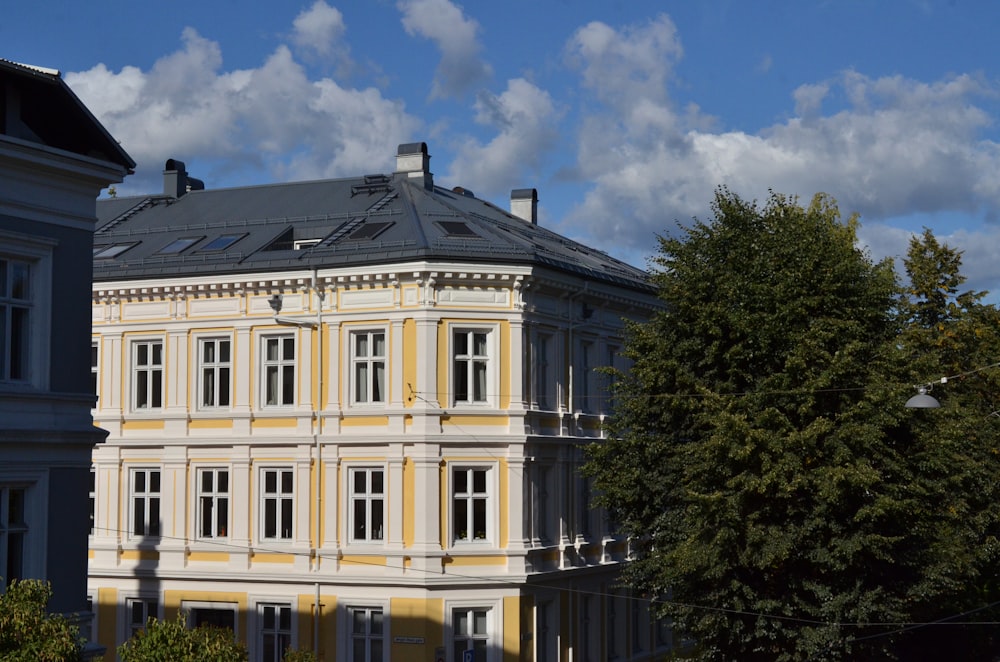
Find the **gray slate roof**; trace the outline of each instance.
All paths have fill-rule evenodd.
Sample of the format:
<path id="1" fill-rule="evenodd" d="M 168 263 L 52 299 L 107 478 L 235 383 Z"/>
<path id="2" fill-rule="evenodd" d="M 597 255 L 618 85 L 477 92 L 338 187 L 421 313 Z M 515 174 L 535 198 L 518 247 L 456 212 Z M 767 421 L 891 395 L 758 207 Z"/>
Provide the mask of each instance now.
<path id="1" fill-rule="evenodd" d="M 351 178 L 218 189 L 192 190 L 178 197 L 163 195 L 113 198 L 98 200 L 98 224 L 95 236 L 94 282 L 205 274 L 232 274 L 305 268 L 369 266 L 415 260 L 442 260 L 539 265 L 591 279 L 650 291 L 647 272 L 515 216 L 460 189 L 424 188 L 422 179 L 412 179 L 404 173 Z M 234 239 L 230 245 L 213 251 L 213 242 L 225 236 Z M 114 257 L 102 257 L 102 251 L 117 246 L 110 252 Z"/>

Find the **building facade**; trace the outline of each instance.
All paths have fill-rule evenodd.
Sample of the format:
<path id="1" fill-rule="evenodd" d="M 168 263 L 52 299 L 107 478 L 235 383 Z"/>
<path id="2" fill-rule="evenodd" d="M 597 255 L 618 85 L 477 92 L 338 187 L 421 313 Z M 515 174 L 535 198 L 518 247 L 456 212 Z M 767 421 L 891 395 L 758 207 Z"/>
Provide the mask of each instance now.
<path id="1" fill-rule="evenodd" d="M 616 588 L 617 568 L 627 558 L 628 546 L 588 504 L 589 486 L 579 473 L 584 445 L 600 438 L 609 378 L 596 368 L 619 364 L 623 319 L 646 317 L 658 304 L 645 273 L 538 226 L 536 190 L 514 190 L 508 212 L 465 191 L 434 186 L 426 144 L 400 145 L 393 174 L 209 191 L 176 160 L 166 161 L 163 194 L 101 200 L 94 249 L 92 368 L 98 399 L 94 419 L 110 436 L 94 453 L 89 584 L 100 642 L 112 649 L 153 616 L 171 618 L 182 609 L 191 623 L 231 626 L 256 660 L 279 660 L 286 646 L 316 650 L 323 660 L 557 660 L 654 659 L 671 649 L 670 628 L 652 621 L 647 604 Z"/>
<path id="2" fill-rule="evenodd" d="M 56 71 L 0 60 L 0 589 L 13 579 L 35 578 L 50 581 L 54 593 L 48 607 L 55 612 L 87 614 L 87 492 L 92 450 L 105 434 L 94 426 L 91 411 L 94 400 L 87 364 L 90 323 L 89 298 L 92 271 L 91 250 L 97 195 L 109 184 L 121 181 L 135 164 L 73 94 Z"/>

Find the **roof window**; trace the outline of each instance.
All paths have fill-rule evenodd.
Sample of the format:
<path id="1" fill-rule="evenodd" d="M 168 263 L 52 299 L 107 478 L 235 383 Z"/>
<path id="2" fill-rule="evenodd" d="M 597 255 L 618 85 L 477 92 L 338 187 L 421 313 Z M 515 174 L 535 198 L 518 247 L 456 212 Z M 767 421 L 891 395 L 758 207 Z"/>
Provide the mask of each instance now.
<path id="1" fill-rule="evenodd" d="M 370 240 L 375 238 L 395 222 L 370 222 L 366 223 L 350 235 L 349 239 L 356 240 L 365 239 Z"/>
<path id="2" fill-rule="evenodd" d="M 480 236 L 468 226 L 465 222 L 459 221 L 439 221 L 438 224 L 445 232 L 449 236 L 475 237 L 477 238 Z"/>
<path id="3" fill-rule="evenodd" d="M 221 251 L 226 249 L 247 235 L 245 234 L 230 234 L 222 235 L 213 239 L 200 248 L 200 252 L 208 252 Z"/>
<path id="4" fill-rule="evenodd" d="M 158 249 L 157 254 L 178 254 L 189 248 L 200 240 L 204 238 L 204 236 L 198 236 L 196 237 L 184 237 L 175 239 L 159 250 Z"/>
<path id="5" fill-rule="evenodd" d="M 94 246 L 93 259 L 113 259 L 141 242 L 128 242 L 126 243 L 119 243 L 102 246 Z"/>

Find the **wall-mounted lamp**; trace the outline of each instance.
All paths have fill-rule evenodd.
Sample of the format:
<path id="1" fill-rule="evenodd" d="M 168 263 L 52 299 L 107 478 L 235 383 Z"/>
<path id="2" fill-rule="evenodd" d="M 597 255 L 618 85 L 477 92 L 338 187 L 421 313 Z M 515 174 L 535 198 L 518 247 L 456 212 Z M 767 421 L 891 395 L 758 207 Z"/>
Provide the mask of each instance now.
<path id="1" fill-rule="evenodd" d="M 268 302 L 274 313 L 274 315 L 278 315 L 280 312 L 282 307 L 283 299 L 282 295 L 278 293 L 274 293 L 268 300 Z"/>
<path id="2" fill-rule="evenodd" d="M 318 327 L 318 321 L 302 320 L 283 317 L 279 316 L 283 303 L 283 298 L 281 294 L 275 293 L 267 300 L 274 313 L 274 321 L 278 324 L 286 326 L 293 326 L 313 329 Z"/>

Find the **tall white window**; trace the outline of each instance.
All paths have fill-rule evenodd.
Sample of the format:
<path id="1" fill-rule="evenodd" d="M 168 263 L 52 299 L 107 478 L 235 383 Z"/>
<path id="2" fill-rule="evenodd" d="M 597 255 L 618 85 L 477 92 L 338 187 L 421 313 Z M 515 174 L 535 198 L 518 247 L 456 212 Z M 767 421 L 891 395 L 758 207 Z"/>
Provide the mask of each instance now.
<path id="1" fill-rule="evenodd" d="M 463 656 L 467 650 L 472 652 L 472 659 L 476 662 L 486 662 L 490 640 L 489 636 L 490 632 L 489 622 L 491 609 L 487 608 L 457 608 L 452 611 L 453 659 L 457 661 L 467 659 Z"/>
<path id="2" fill-rule="evenodd" d="M 92 342 L 91 351 L 91 391 L 95 396 L 99 396 L 99 345 L 96 341 Z"/>
<path id="3" fill-rule="evenodd" d="M 229 533 L 229 502 L 230 498 L 229 469 L 213 469 L 198 469 L 198 513 L 197 517 L 198 537 L 203 539 L 226 538 Z"/>
<path id="4" fill-rule="evenodd" d="M 160 523 L 161 474 L 159 469 L 133 469 L 130 476 L 131 482 L 132 527 L 130 532 L 133 537 L 155 537 L 160 535 L 161 528 Z"/>
<path id="5" fill-rule="evenodd" d="M 535 388 L 537 405 L 541 409 L 551 409 L 553 405 L 553 370 L 550 363 L 550 356 L 552 349 L 553 339 L 550 334 L 539 334 L 536 339 L 535 354 Z"/>
<path id="6" fill-rule="evenodd" d="M 127 635 L 129 639 L 139 631 L 145 628 L 150 618 L 159 618 L 158 601 L 154 598 L 127 598 L 126 603 L 128 630 Z"/>
<path id="7" fill-rule="evenodd" d="M 490 500 L 490 469 L 485 467 L 453 467 L 452 472 L 452 504 L 453 536 L 454 542 L 488 542 L 490 522 L 489 504 Z"/>
<path id="8" fill-rule="evenodd" d="M 286 604 L 258 604 L 258 613 L 260 621 L 258 645 L 260 652 L 259 659 L 263 662 L 279 662 L 283 660 L 285 651 L 292 645 L 291 607 Z"/>
<path id="9" fill-rule="evenodd" d="M 92 466 L 89 472 L 89 488 L 88 492 L 89 508 L 89 531 L 90 535 L 94 535 L 95 528 L 96 508 L 96 472 L 94 467 Z"/>
<path id="10" fill-rule="evenodd" d="M 351 345 L 352 377 L 353 381 L 352 390 L 354 403 L 363 404 L 384 403 L 386 398 L 386 352 L 385 333 L 381 331 L 357 331 L 351 333 Z"/>
<path id="11" fill-rule="evenodd" d="M 23 486 L 11 485 L 0 485 L 0 570 L 2 577 L 1 585 L 23 577 L 25 568 L 28 528 L 26 508 L 27 488 Z"/>
<path id="12" fill-rule="evenodd" d="M 352 468 L 349 473 L 350 477 L 350 520 L 351 540 L 357 542 L 381 542 L 384 538 L 385 501 L 384 470 L 380 468 Z"/>
<path id="13" fill-rule="evenodd" d="M 454 404 L 487 404 L 491 396 L 490 387 L 492 379 L 489 342 L 492 333 L 487 329 L 456 329 L 453 334 L 452 359 L 453 366 L 452 377 Z"/>
<path id="14" fill-rule="evenodd" d="M 286 406 L 294 404 L 295 396 L 295 372 L 296 368 L 295 345 L 295 337 L 290 335 L 268 336 L 263 339 L 263 369 L 262 378 L 263 406 Z"/>
<path id="15" fill-rule="evenodd" d="M 294 471 L 290 468 L 268 468 L 261 471 L 261 526 L 264 540 L 291 540 L 293 533 L 294 507 Z"/>
<path id="16" fill-rule="evenodd" d="M 204 408 L 229 407 L 231 403 L 231 339 L 212 338 L 199 340 L 200 406 Z"/>
<path id="17" fill-rule="evenodd" d="M 30 349 L 31 335 L 32 293 L 31 280 L 32 264 L 28 261 L 11 258 L 0 257 L 0 381 L 25 382 L 31 379 L 29 370 L 31 353 Z"/>
<path id="18" fill-rule="evenodd" d="M 582 341 L 579 346 L 580 356 L 580 365 L 578 403 L 579 410 L 585 412 L 592 412 L 595 408 L 593 400 L 594 394 L 593 390 L 594 372 L 593 356 L 594 346 L 592 342 L 586 341 Z"/>
<path id="19" fill-rule="evenodd" d="M 384 650 L 384 639 L 383 612 L 381 608 L 371 607 L 348 607 L 348 616 L 350 620 L 350 647 L 349 658 L 350 662 L 381 662 L 385 661 Z"/>
<path id="20" fill-rule="evenodd" d="M 163 407 L 163 346 L 162 341 L 138 341 L 133 344 L 133 380 L 132 384 L 133 396 L 133 409 L 140 410 Z"/>

